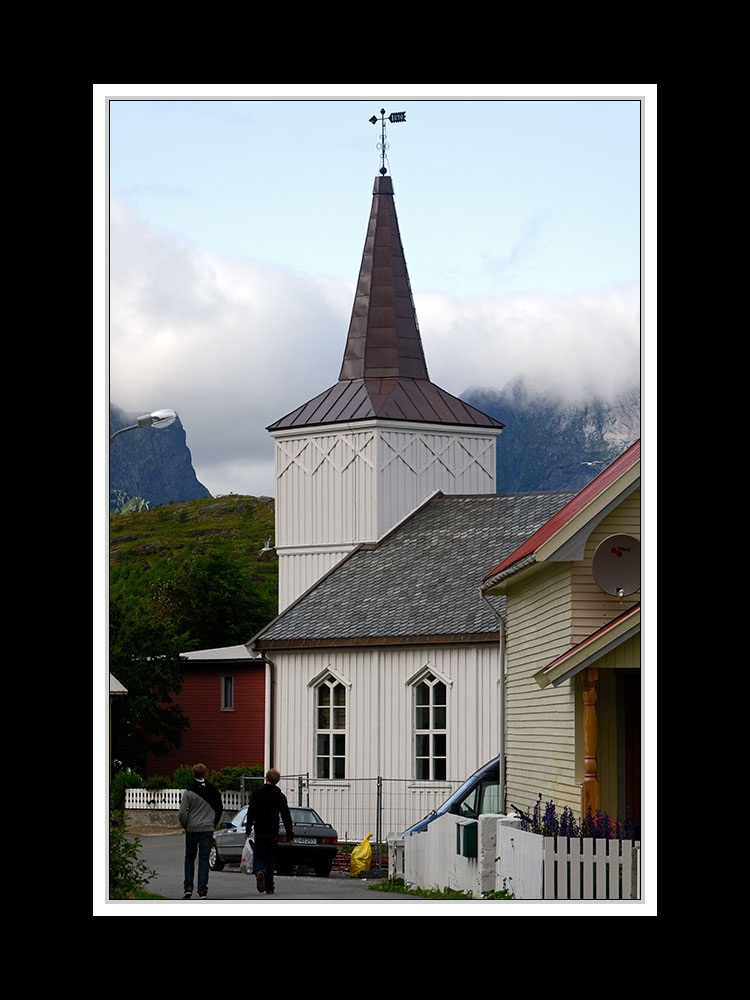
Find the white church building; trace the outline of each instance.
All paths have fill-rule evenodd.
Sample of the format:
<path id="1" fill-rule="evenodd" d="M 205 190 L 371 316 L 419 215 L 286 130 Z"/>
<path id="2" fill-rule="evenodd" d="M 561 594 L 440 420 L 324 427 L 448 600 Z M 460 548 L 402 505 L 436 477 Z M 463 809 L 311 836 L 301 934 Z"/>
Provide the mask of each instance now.
<path id="1" fill-rule="evenodd" d="M 239 650 L 243 657 L 262 658 L 266 671 L 266 766 L 274 765 L 287 775 L 307 775 L 310 801 L 345 837 L 363 837 L 368 831 L 342 815 L 343 803 L 361 792 L 371 798 L 376 776 L 399 784 L 384 823 L 386 830 L 402 828 L 441 803 L 460 781 L 498 753 L 502 742 L 503 709 L 501 632 L 504 598 L 488 599 L 479 591 L 486 566 L 497 564 L 574 496 L 572 492 L 496 494 L 495 445 L 503 425 L 432 383 L 428 374 L 397 221 L 391 177 L 376 177 L 367 235 L 339 381 L 267 428 L 276 442 L 276 549 L 279 562 L 279 616 Z"/>

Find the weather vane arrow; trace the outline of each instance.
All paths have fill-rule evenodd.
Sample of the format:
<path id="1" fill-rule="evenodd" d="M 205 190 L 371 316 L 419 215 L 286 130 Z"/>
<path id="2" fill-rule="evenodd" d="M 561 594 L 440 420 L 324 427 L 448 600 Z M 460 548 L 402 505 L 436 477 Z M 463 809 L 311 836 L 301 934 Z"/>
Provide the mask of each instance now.
<path id="1" fill-rule="evenodd" d="M 388 172 L 385 166 L 386 150 L 390 147 L 386 140 L 386 124 L 385 109 L 380 109 L 380 119 L 374 115 L 368 120 L 375 125 L 379 120 L 381 123 L 381 141 L 376 147 L 381 150 L 381 163 L 380 174 L 384 175 Z M 406 122 L 406 111 L 389 113 L 387 120 L 392 123 L 402 122 Z"/>

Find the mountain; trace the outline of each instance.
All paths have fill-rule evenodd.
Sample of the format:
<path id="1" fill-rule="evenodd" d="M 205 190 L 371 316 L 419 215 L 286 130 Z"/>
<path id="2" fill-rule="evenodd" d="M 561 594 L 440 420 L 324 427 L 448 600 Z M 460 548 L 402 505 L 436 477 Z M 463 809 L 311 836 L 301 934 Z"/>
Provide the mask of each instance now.
<path id="1" fill-rule="evenodd" d="M 145 509 L 169 503 L 211 496 L 207 488 L 199 482 L 194 471 L 184 429 L 178 417 L 172 425 L 162 428 L 144 427 L 118 435 L 110 445 L 110 514 Z M 118 429 L 134 424 L 139 414 L 128 413 L 110 403 L 110 436 Z"/>
<path id="2" fill-rule="evenodd" d="M 462 394 L 463 399 L 506 425 L 497 442 L 497 492 L 524 492 L 561 489 L 581 489 L 597 475 L 640 436 L 640 394 L 638 389 L 624 395 L 613 403 L 607 403 L 595 398 L 582 402 L 573 403 L 534 391 L 519 377 L 500 390 L 472 389 Z"/>

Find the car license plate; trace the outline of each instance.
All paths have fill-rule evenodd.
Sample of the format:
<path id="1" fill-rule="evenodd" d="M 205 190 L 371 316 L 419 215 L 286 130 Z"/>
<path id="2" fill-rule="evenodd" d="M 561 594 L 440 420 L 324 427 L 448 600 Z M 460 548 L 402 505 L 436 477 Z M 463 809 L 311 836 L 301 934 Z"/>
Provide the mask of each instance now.
<path id="1" fill-rule="evenodd" d="M 316 843 L 316 839 L 311 837 L 295 837 L 295 843 L 298 844 L 313 845 Z"/>

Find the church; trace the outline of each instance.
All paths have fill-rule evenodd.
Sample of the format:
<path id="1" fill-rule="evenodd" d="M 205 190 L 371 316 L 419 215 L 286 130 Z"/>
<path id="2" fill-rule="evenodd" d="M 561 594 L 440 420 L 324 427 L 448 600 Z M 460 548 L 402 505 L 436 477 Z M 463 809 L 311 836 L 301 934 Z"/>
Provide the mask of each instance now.
<path id="1" fill-rule="evenodd" d="M 244 742 L 263 747 L 263 767 L 275 766 L 285 775 L 304 776 L 310 804 L 337 828 L 348 822 L 341 811 L 360 783 L 382 777 L 399 785 L 398 803 L 386 812 L 385 830 L 402 829 L 439 805 L 465 777 L 504 750 L 506 597 L 502 587 L 481 586 L 489 567 L 502 565 L 575 497 L 575 491 L 506 494 L 496 492 L 495 450 L 504 425 L 435 385 L 429 376 L 398 225 L 392 179 L 383 172 L 375 180 L 361 266 L 338 381 L 266 428 L 274 441 L 276 468 L 276 553 L 279 571 L 279 615 L 243 646 L 184 654 L 186 680 L 198 675 L 219 686 L 214 701 L 248 688 L 242 718 L 231 698 L 225 718 L 235 758 Z M 220 739 L 220 729 L 211 728 L 211 740 Z"/>

